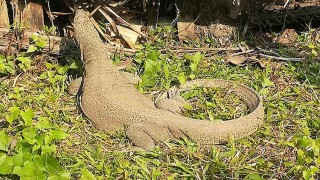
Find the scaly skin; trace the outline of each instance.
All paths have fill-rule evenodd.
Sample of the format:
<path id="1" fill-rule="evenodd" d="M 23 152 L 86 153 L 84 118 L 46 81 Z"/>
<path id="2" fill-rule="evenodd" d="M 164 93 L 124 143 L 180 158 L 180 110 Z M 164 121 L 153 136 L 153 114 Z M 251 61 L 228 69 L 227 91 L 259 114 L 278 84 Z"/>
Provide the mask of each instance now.
<path id="1" fill-rule="evenodd" d="M 217 122 L 202 121 L 184 117 L 162 109 L 157 109 L 152 101 L 140 93 L 131 85 L 127 81 L 125 77 L 119 73 L 113 65 L 110 59 L 110 53 L 106 51 L 105 46 L 99 37 L 98 33 L 91 24 L 89 18 L 84 10 L 78 9 L 75 16 L 74 23 L 76 38 L 80 45 L 84 59 L 85 70 L 81 100 L 81 108 L 84 113 L 93 123 L 97 128 L 109 131 L 124 129 L 129 139 L 137 146 L 146 149 L 153 149 L 157 142 L 165 141 L 171 138 L 187 137 L 198 143 L 202 147 L 223 143 L 231 137 L 236 139 L 244 137 L 256 131 L 258 127 L 262 124 L 263 110 L 261 99 L 256 93 L 246 86 L 238 85 L 234 88 L 235 92 L 240 95 L 247 104 L 251 111 L 248 115 L 233 120 Z M 227 87 L 235 84 L 231 82 L 219 80 L 200 80 L 187 83 L 186 88 L 195 85 Z"/>

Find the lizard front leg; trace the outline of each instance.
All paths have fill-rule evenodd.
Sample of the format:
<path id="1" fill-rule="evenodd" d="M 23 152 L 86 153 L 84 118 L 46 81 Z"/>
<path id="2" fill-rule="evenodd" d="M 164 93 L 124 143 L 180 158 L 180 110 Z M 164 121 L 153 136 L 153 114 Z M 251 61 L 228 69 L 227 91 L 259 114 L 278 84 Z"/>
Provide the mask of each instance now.
<path id="1" fill-rule="evenodd" d="M 78 94 L 81 87 L 82 81 L 83 79 L 84 78 L 80 77 L 76 79 L 72 81 L 71 81 L 68 87 L 67 91 L 69 94 L 74 96 Z M 141 80 L 139 76 L 137 75 L 132 74 L 127 72 L 121 72 L 121 74 L 125 77 L 126 77 L 128 83 L 133 85 L 138 83 Z"/>

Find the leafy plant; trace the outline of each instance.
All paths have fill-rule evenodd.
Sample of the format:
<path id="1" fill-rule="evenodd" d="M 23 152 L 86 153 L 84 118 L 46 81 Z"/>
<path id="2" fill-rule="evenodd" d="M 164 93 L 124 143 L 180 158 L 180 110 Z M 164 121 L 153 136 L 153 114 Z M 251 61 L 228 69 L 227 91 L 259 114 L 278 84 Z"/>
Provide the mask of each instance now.
<path id="1" fill-rule="evenodd" d="M 243 116 L 247 114 L 249 110 L 248 108 L 240 98 L 240 97 L 233 93 L 229 92 L 228 88 L 208 88 L 196 87 L 188 91 L 182 92 L 182 97 L 188 101 L 188 104 L 184 105 L 184 109 L 183 113 L 185 116 L 192 117 L 198 119 L 214 121 L 221 120 L 227 120 L 237 118 Z"/>
<path id="2" fill-rule="evenodd" d="M 9 124 L 8 128 L 0 131 L 0 135 L 1 139 L 0 144 L 0 167 L 6 167 L 0 169 L 0 174 L 13 174 L 18 176 L 22 179 L 34 178 L 43 179 L 59 177 L 65 179 L 69 179 L 70 175 L 63 170 L 59 163 L 53 155 L 56 153 L 56 148 L 55 141 L 64 139 L 68 136 L 65 132 L 53 126 L 49 117 L 42 116 L 36 117 L 33 110 L 31 108 L 21 109 L 18 107 L 9 107 L 6 119 Z"/>

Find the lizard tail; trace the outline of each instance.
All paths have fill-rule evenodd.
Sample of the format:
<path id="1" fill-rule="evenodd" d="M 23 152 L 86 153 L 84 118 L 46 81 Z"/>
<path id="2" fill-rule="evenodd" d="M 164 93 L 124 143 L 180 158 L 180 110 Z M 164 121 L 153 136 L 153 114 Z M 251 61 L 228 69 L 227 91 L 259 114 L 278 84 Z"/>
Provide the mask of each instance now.
<path id="1" fill-rule="evenodd" d="M 177 115 L 170 120 L 175 122 L 168 124 L 168 126 L 174 137 L 177 138 L 177 136 L 186 136 L 193 140 L 202 146 L 225 143 L 227 141 L 231 138 L 237 139 L 242 138 L 251 134 L 255 132 L 263 122 L 264 112 L 263 106 L 262 99 L 254 90 L 244 85 L 242 85 L 232 81 L 221 80 L 217 79 L 196 79 L 198 80 L 189 81 L 178 90 L 178 93 L 182 92 L 195 87 L 214 87 L 229 88 L 229 91 L 233 92 L 239 96 L 245 103 L 249 109 L 249 114 L 235 119 L 224 121 L 217 121 L 217 122 L 198 120 Z"/>

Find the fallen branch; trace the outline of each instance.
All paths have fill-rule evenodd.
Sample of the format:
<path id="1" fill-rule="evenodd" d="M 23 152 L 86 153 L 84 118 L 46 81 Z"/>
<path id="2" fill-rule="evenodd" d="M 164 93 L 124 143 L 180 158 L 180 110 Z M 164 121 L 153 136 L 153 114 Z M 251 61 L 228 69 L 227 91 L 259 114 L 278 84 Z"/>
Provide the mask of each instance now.
<path id="1" fill-rule="evenodd" d="M 172 47 L 171 48 L 181 51 L 188 52 L 204 51 L 237 51 L 242 50 L 239 47 L 235 48 L 205 48 L 207 47 L 202 48 L 188 47 L 170 46 Z"/>
<path id="2" fill-rule="evenodd" d="M 68 39 L 54 36 L 49 36 L 43 35 L 26 31 L 24 33 L 23 39 L 19 40 L 17 40 L 20 47 L 20 43 L 21 45 L 21 49 L 27 50 L 30 45 L 30 37 L 34 34 L 38 34 L 42 40 L 46 42 L 46 46 L 44 47 L 44 51 L 48 52 L 51 54 L 56 54 L 54 55 L 63 54 L 77 54 L 74 49 L 77 49 L 77 46 L 72 39 Z M 9 44 L 9 42 L 6 35 L 10 34 L 10 30 L 5 28 L 0 28 L 0 52 L 2 51 L 3 52 L 7 50 L 8 46 L 12 46 L 15 44 Z"/>
<path id="3" fill-rule="evenodd" d="M 122 17 L 117 14 L 110 8 L 106 6 L 105 6 L 102 8 L 106 10 L 110 13 L 114 16 L 115 16 L 117 20 L 125 26 L 129 28 L 134 31 L 140 35 L 145 38 L 147 36 L 144 34 L 139 30 L 134 27 L 129 23 L 122 18 Z"/>
<path id="4" fill-rule="evenodd" d="M 111 40 L 102 30 L 98 24 L 95 20 L 94 18 L 90 17 L 90 20 L 96 29 L 99 33 L 105 40 L 106 41 L 112 45 L 114 45 L 114 44 Z"/>
<path id="5" fill-rule="evenodd" d="M 291 61 L 298 62 L 303 61 L 306 59 L 304 58 L 291 58 L 281 57 L 268 55 L 262 54 L 257 54 L 260 56 L 272 59 L 280 60 L 285 61 Z"/>

